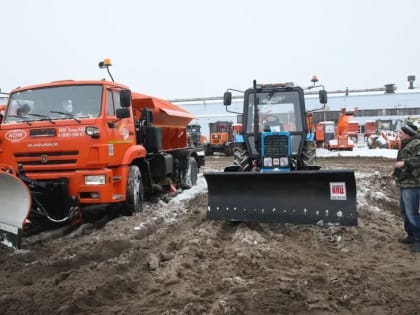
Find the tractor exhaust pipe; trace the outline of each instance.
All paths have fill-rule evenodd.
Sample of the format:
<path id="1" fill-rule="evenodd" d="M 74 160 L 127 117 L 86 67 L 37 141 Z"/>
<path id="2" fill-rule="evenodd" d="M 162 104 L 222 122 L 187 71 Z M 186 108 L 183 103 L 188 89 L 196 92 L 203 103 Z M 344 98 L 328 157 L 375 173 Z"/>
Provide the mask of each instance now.
<path id="1" fill-rule="evenodd" d="M 15 176 L 5 172 L 0 172 L 0 243 L 9 247 L 20 249 L 23 225 L 30 211 L 31 205 L 31 195 L 28 188 L 20 179 Z"/>

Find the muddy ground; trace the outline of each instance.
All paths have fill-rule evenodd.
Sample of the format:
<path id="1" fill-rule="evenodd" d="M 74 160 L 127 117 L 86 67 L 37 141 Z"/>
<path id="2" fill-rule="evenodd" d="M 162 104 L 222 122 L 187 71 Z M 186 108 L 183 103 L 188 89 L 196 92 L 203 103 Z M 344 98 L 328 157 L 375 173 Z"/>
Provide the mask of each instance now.
<path id="1" fill-rule="evenodd" d="M 320 158 L 317 162 L 327 168 L 354 168 L 356 172 L 359 221 L 358 227 L 333 227 L 299 226 L 284 224 L 235 224 L 208 220 L 206 216 L 207 197 L 205 192 L 198 193 L 192 200 L 148 203 L 144 212 L 137 216 L 85 224 L 72 231 L 61 229 L 24 239 L 22 250 L 16 251 L 0 248 L 0 314 L 239 314 L 420 314 L 420 254 L 411 254 L 409 246 L 400 244 L 397 240 L 402 235 L 402 225 L 399 216 L 397 191 L 390 175 L 392 160 L 384 158 L 361 158 Z M 225 167 L 231 159 L 218 156 L 207 158 L 205 170 Z"/>

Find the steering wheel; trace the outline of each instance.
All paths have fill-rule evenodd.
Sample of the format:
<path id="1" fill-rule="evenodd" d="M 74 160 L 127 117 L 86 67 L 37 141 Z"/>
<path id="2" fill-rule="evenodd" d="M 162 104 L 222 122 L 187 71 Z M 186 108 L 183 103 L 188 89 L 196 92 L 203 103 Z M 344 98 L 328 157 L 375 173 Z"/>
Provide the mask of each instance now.
<path id="1" fill-rule="evenodd" d="M 282 125 L 278 116 L 273 114 L 265 114 L 267 115 L 262 115 L 262 120 L 263 130 L 266 131 L 270 131 L 272 126 L 278 126 L 281 130 L 282 128 L 283 130 Z"/>

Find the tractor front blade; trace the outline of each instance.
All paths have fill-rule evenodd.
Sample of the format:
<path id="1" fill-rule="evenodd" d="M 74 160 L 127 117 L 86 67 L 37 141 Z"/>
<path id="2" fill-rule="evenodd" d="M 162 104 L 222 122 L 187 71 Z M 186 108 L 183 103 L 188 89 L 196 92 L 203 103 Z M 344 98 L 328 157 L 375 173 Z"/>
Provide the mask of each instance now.
<path id="1" fill-rule="evenodd" d="M 208 190 L 208 205 L 207 214 L 208 218 L 233 221 L 252 221 L 318 225 L 334 225 L 353 226 L 357 225 L 358 218 L 357 211 L 355 178 L 353 170 L 322 170 L 309 171 L 300 171 L 262 173 L 256 172 L 205 172 L 204 176 L 207 182 Z"/>

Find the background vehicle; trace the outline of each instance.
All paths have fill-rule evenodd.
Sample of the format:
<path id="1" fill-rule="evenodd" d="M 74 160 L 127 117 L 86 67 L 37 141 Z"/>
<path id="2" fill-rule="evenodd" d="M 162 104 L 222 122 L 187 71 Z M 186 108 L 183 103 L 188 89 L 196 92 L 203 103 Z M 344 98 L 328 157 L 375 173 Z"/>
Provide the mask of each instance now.
<path id="1" fill-rule="evenodd" d="M 322 148 L 327 148 L 330 140 L 334 139 L 335 135 L 335 125 L 334 121 L 320 121 L 316 126 L 316 136 L 315 134 L 316 143 L 317 147 Z"/>
<path id="2" fill-rule="evenodd" d="M 328 150 L 353 150 L 354 146 L 354 141 L 351 136 L 355 133 L 349 133 L 349 126 L 352 119 L 353 119 L 354 113 L 353 111 L 348 111 L 344 108 L 343 108 L 338 119 L 335 131 L 335 138 L 328 141 Z"/>
<path id="3" fill-rule="evenodd" d="M 370 121 L 366 121 L 364 125 L 364 140 L 367 144 L 368 141 L 368 138 L 373 135 L 376 134 L 377 129 L 376 122 L 377 121 L 368 120 Z"/>
<path id="4" fill-rule="evenodd" d="M 190 124 L 188 125 L 187 126 L 187 137 L 189 145 L 193 146 L 197 148 L 205 146 L 204 145 L 204 144 L 207 140 L 206 136 L 202 135 L 201 130 L 201 126 L 198 124 Z"/>
<path id="5" fill-rule="evenodd" d="M 219 152 L 223 153 L 228 156 L 233 154 L 233 132 L 232 128 L 233 122 L 229 121 L 217 121 L 213 123 L 209 123 L 209 132 L 210 132 L 208 141 L 205 145 L 205 155 L 213 155 L 214 152 Z"/>
<path id="6" fill-rule="evenodd" d="M 370 149 L 376 148 L 399 149 L 401 145 L 399 135 L 397 131 L 397 127 L 394 123 L 392 119 L 379 119 L 375 121 L 376 127 L 375 133 L 371 134 L 367 137 L 367 144 Z"/>
<path id="7" fill-rule="evenodd" d="M 234 165 L 226 168 L 224 172 L 204 172 L 208 187 L 208 210 L 207 214 L 209 218 L 237 221 L 260 221 L 287 222 L 301 224 L 322 224 L 357 225 L 355 176 L 353 170 L 331 170 L 321 171 L 320 167 L 311 164 L 315 146 L 311 138 L 312 134 L 307 127 L 305 106 L 303 89 L 292 84 L 272 84 L 266 85 L 258 84 L 254 81 L 253 87 L 244 92 L 243 117 L 243 143 L 235 144 Z M 224 103 L 227 107 L 233 98 L 231 92 L 227 91 L 224 96 Z M 320 102 L 325 105 L 327 97 L 324 89 L 320 93 Z"/>
<path id="8" fill-rule="evenodd" d="M 348 123 L 348 135 L 351 140 L 355 143 L 358 143 L 359 139 L 360 130 L 360 126 L 359 122 L 353 120 L 349 120 Z"/>
<path id="9" fill-rule="evenodd" d="M 408 117 L 402 121 L 398 129 L 400 129 L 401 126 L 406 124 L 409 123 L 414 124 L 418 129 L 418 133 L 420 133 L 420 117 L 408 116 L 410 117 Z"/>
<path id="10" fill-rule="evenodd" d="M 201 133 L 201 126 L 198 124 L 191 124 L 187 125 L 187 141 L 189 146 L 196 148 L 199 159 L 199 164 L 200 166 L 204 165 L 205 161 L 205 156 L 204 147 L 207 141 L 207 140 L 206 136 Z"/>
<path id="11" fill-rule="evenodd" d="M 144 200 L 169 191 L 174 186 L 187 189 L 196 184 L 199 162 L 196 149 L 187 145 L 186 127 L 193 118 L 192 114 L 164 100 L 130 91 L 125 85 L 104 80 L 90 81 L 79 81 L 68 80 L 17 88 L 10 93 L 6 114 L 0 128 L 0 139 L 2 146 L 0 153 L 1 168 L 4 172 L 0 174 L 0 204 L 18 204 L 18 209 L 0 206 L 0 241 L 7 245 L 19 248 L 23 230 L 52 223 L 57 224 L 78 221 L 86 213 L 98 213 L 102 211 L 110 211 L 127 215 L 142 211 Z M 15 192 L 18 185 L 24 187 L 18 191 L 29 191 L 31 198 L 25 198 L 24 194 Z M 110 60 L 99 64 L 108 69 Z"/>

